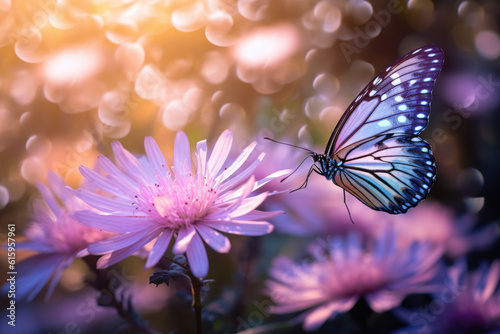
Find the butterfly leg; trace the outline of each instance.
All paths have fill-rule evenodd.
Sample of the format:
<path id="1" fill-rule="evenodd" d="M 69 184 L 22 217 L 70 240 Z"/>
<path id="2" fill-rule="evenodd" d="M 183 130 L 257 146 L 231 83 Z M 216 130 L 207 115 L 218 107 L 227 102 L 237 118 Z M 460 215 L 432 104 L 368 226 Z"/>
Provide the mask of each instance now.
<path id="1" fill-rule="evenodd" d="M 290 193 L 294 192 L 296 191 L 307 187 L 308 180 L 313 171 L 321 175 L 324 175 L 322 171 L 315 165 L 313 164 L 309 170 L 306 178 L 304 182 L 300 187 L 290 191 Z"/>

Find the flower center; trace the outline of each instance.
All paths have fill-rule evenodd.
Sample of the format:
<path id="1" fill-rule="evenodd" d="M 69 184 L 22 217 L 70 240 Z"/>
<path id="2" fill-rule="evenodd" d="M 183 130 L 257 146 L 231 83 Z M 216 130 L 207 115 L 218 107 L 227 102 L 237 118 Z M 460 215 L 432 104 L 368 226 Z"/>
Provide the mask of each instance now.
<path id="1" fill-rule="evenodd" d="M 168 228 L 177 230 L 184 227 L 194 224 L 199 223 L 200 219 L 207 216 L 216 206 L 216 202 L 219 184 L 213 180 L 205 180 L 203 176 L 197 175 L 175 175 L 175 179 L 171 180 L 168 185 L 160 185 L 153 188 L 144 189 L 143 194 L 148 193 L 148 201 L 142 201 L 146 205 L 141 205 L 142 209 L 159 220 L 163 224 Z"/>

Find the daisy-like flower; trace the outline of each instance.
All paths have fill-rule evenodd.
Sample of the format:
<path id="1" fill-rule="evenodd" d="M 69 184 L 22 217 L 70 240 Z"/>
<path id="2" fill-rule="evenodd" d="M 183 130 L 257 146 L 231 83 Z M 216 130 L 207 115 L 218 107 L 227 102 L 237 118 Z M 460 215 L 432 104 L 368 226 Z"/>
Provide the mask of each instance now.
<path id="1" fill-rule="evenodd" d="M 438 269 L 438 261 L 442 254 L 442 249 L 432 247 L 427 244 L 417 242 L 405 249 L 397 249 L 396 244 L 397 236 L 392 229 L 386 229 L 373 244 L 363 243 L 359 235 L 353 232 L 346 237 L 335 237 L 327 247 L 316 244 L 311 246 L 312 256 L 308 261 L 298 264 L 287 258 L 282 256 L 275 259 L 270 272 L 272 279 L 267 281 L 267 293 L 276 305 L 271 308 L 272 313 L 290 313 L 300 311 L 306 311 L 301 314 L 304 330 L 309 331 L 316 330 L 328 319 L 350 310 L 362 296 L 374 312 L 383 312 L 398 306 L 407 294 L 434 291 L 435 287 L 430 281 L 435 275 Z"/>
<path id="2" fill-rule="evenodd" d="M 46 300 L 50 297 L 60 278 L 64 269 L 73 263 L 76 258 L 83 257 L 89 254 L 87 248 L 90 244 L 111 237 L 109 233 L 81 225 L 69 216 L 76 210 L 89 209 L 89 206 L 73 195 L 67 188 L 63 180 L 54 173 L 49 173 L 48 180 L 50 188 L 38 182 L 37 187 L 43 198 L 34 202 L 32 208 L 32 217 L 33 221 L 24 233 L 27 237 L 27 241 L 16 244 L 18 250 L 26 249 L 38 252 L 38 253 L 20 262 L 17 266 L 18 276 L 16 284 L 16 298 L 31 301 L 50 280 L 49 287 L 46 296 Z M 7 284 L 2 289 L 8 289 Z"/>
<path id="3" fill-rule="evenodd" d="M 434 294 L 434 299 L 428 306 L 415 311 L 398 308 L 395 313 L 404 321 L 412 325 L 397 332 L 399 334 L 453 334 L 457 333 L 468 334 L 500 334 L 500 292 L 499 288 L 500 268 L 500 260 L 495 261 L 489 266 L 483 263 L 476 272 L 468 273 L 465 261 L 461 260 L 448 270 L 448 277 L 443 281 L 443 285 L 439 292 Z"/>
<path id="4" fill-rule="evenodd" d="M 86 179 L 113 196 L 112 198 L 81 189 L 73 191 L 77 196 L 103 213 L 88 211 L 77 212 L 73 215 L 81 224 L 121 234 L 114 238 L 91 245 L 89 249 L 92 254 L 102 255 L 97 264 L 99 268 L 104 268 L 128 257 L 150 242 L 154 242 L 146 261 L 145 268 L 153 267 L 165 253 L 174 236 L 173 254 L 186 254 L 192 273 L 198 277 L 205 277 L 208 272 L 208 257 L 203 241 L 220 254 L 230 251 L 230 240 L 220 232 L 252 236 L 260 236 L 270 233 L 274 227 L 266 221 L 283 211 L 264 212 L 255 209 L 268 197 L 268 192 L 251 195 L 252 192 L 268 182 L 289 172 L 285 170 L 276 172 L 258 181 L 251 175 L 265 154 L 242 168 L 256 144 L 252 142 L 232 163 L 225 167 L 233 139 L 232 132 L 227 130 L 220 135 L 208 159 L 206 141 L 197 142 L 196 172 L 192 171 L 189 141 L 185 133 L 178 132 L 175 139 L 174 161 L 170 171 L 156 141 L 150 137 L 145 138 L 146 157 L 140 160 L 123 148 L 119 142 L 112 142 L 112 148 L 118 163 L 114 164 L 103 155 L 98 158 L 99 164 L 108 175 L 103 176 L 84 166 L 79 169 Z"/>

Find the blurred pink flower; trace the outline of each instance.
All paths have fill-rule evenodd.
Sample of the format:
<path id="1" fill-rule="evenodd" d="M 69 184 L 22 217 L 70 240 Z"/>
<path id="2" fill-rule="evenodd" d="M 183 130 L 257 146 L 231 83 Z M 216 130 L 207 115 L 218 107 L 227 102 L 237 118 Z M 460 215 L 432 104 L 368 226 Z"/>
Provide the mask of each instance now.
<path id="1" fill-rule="evenodd" d="M 417 311 L 398 309 L 395 312 L 402 320 L 411 324 L 411 326 L 397 331 L 396 333 L 417 334 L 450 334 L 461 333 L 465 334 L 500 333 L 500 292 L 499 288 L 500 268 L 500 261 L 496 260 L 488 267 L 484 262 L 475 273 L 467 273 L 467 268 L 465 260 L 461 260 L 448 270 L 448 277 L 439 293 L 434 294 L 435 298 L 428 307 L 421 308 Z"/>
<path id="2" fill-rule="evenodd" d="M 351 309 L 360 297 L 364 297 L 369 306 L 376 312 L 382 312 L 398 306 L 408 294 L 434 291 L 435 286 L 429 282 L 436 274 L 438 268 L 437 263 L 442 254 L 442 249 L 429 244 L 416 242 L 406 249 L 396 249 L 397 236 L 392 229 L 386 229 L 374 243 L 363 243 L 359 235 L 353 232 L 346 237 L 335 237 L 326 248 L 316 244 L 312 246 L 312 260 L 298 264 L 283 256 L 278 257 L 274 262 L 270 272 L 272 279 L 267 281 L 267 292 L 276 305 L 272 309 L 272 313 L 288 313 L 307 310 L 303 315 L 303 329 L 310 331 L 319 328 L 326 320 Z"/>
<path id="3" fill-rule="evenodd" d="M 61 276 L 63 270 L 71 264 L 75 258 L 88 255 L 88 245 L 94 242 L 100 241 L 110 236 L 110 234 L 77 223 L 69 215 L 76 210 L 81 210 L 90 208 L 86 204 L 72 194 L 67 188 L 63 180 L 54 173 L 49 173 L 48 178 L 49 187 L 37 182 L 37 187 L 43 198 L 34 202 L 32 208 L 33 221 L 24 233 L 28 240 L 17 244 L 17 250 L 26 249 L 38 252 L 39 254 L 34 255 L 20 262 L 17 266 L 19 276 L 16 283 L 16 298 L 31 301 L 40 291 L 46 283 L 51 281 L 46 295 L 46 300 L 50 297 Z M 8 289 L 7 284 L 2 289 Z"/>
<path id="4" fill-rule="evenodd" d="M 223 168 L 232 146 L 233 136 L 231 131 L 225 130 L 217 141 L 208 160 L 206 140 L 198 142 L 196 172 L 192 171 L 188 138 L 183 131 L 176 134 L 173 166 L 170 172 L 164 157 L 154 139 L 150 136 L 145 139 L 146 158 L 139 160 L 123 148 L 119 142 L 111 143 L 119 167 L 103 156 L 99 157 L 99 164 L 109 174 L 105 177 L 84 166 L 80 170 L 85 178 L 115 197 L 109 198 L 82 189 L 74 190 L 75 194 L 90 205 L 104 212 L 100 214 L 90 211 L 80 211 L 73 215 L 81 224 L 121 234 L 117 237 L 91 245 L 89 249 L 92 254 L 105 255 L 98 260 L 98 268 L 104 268 L 125 259 L 156 238 L 144 266 L 149 269 L 161 259 L 175 234 L 173 253 L 178 254 L 186 253 L 193 275 L 204 278 L 208 272 L 208 256 L 202 240 L 220 254 L 230 251 L 230 240 L 220 232 L 252 236 L 269 234 L 274 228 L 266 220 L 282 213 L 282 211 L 264 212 L 255 209 L 269 196 L 267 191 L 250 197 L 252 192 L 268 182 L 289 172 L 285 170 L 276 172 L 256 182 L 252 173 L 263 158 L 262 154 L 245 168 L 239 171 L 255 147 L 255 143 L 249 144 L 228 167 Z"/>

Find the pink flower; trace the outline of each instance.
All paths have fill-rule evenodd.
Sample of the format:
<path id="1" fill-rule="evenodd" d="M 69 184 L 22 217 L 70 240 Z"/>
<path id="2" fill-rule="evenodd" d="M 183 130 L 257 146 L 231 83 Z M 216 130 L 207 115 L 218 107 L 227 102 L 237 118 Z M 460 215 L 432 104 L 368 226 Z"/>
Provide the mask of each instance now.
<path id="1" fill-rule="evenodd" d="M 267 292 L 276 305 L 271 310 L 275 313 L 289 313 L 306 310 L 302 315 L 304 330 L 311 331 L 317 329 L 329 318 L 350 310 L 360 297 L 364 297 L 369 306 L 376 312 L 382 312 L 398 306 L 407 294 L 433 291 L 434 287 L 429 282 L 435 275 L 438 269 L 437 262 L 442 254 L 442 249 L 433 247 L 428 244 L 416 242 L 406 249 L 397 249 L 397 236 L 392 229 L 386 229 L 374 243 L 363 243 L 359 235 L 353 232 L 346 237 L 336 237 L 325 247 L 315 244 L 312 248 L 312 258 L 302 264 L 298 264 L 283 256 L 278 257 L 273 263 L 270 273 L 272 280 L 267 280 Z"/>
<path id="2" fill-rule="evenodd" d="M 39 253 L 24 260 L 17 265 L 19 275 L 16 285 L 16 298 L 31 300 L 37 295 L 46 283 L 51 281 L 46 295 L 46 300 L 50 297 L 61 276 L 63 270 L 71 264 L 78 257 L 83 257 L 89 254 L 87 248 L 89 244 L 102 240 L 110 236 L 110 234 L 82 225 L 73 220 L 69 215 L 75 211 L 89 208 L 86 204 L 77 198 L 69 191 L 61 178 L 53 173 L 49 173 L 48 178 L 50 189 L 41 183 L 36 184 L 44 200 L 34 201 L 32 209 L 33 221 L 28 229 L 24 232 L 28 240 L 17 244 L 17 249 L 28 249 Z"/>
<path id="3" fill-rule="evenodd" d="M 499 288 L 500 268 L 500 261 L 496 260 L 489 266 L 483 263 L 476 272 L 467 273 L 467 264 L 462 258 L 452 267 L 448 271 L 448 276 L 439 292 L 434 294 L 434 300 L 427 306 L 414 311 L 413 310 L 397 309 L 396 314 L 404 321 L 412 325 L 396 332 L 400 334 L 421 334 L 488 333 L 500 333 L 500 292 Z"/>
<path id="4" fill-rule="evenodd" d="M 146 269 L 153 266 L 161 259 L 174 236 L 173 254 L 186 253 L 192 272 L 198 277 L 205 277 L 208 272 L 208 257 L 203 241 L 220 254 L 230 251 L 230 240 L 220 232 L 252 236 L 260 236 L 270 233 L 274 228 L 266 220 L 282 213 L 282 211 L 264 212 L 255 209 L 269 196 L 267 192 L 251 195 L 252 192 L 268 182 L 289 172 L 285 170 L 276 172 L 256 182 L 252 173 L 263 158 L 264 153 L 245 167 L 241 168 L 255 147 L 255 142 L 245 148 L 232 163 L 224 167 L 232 145 L 233 137 L 231 131 L 225 130 L 218 139 L 208 159 L 206 141 L 198 141 L 196 156 L 196 173 L 192 172 L 189 143 L 185 133 L 178 131 L 175 141 L 174 161 L 170 171 L 157 143 L 150 137 L 145 138 L 146 158 L 139 160 L 123 148 L 119 142 L 112 143 L 112 149 L 119 164 L 114 164 L 102 155 L 98 160 L 101 167 L 109 174 L 105 177 L 84 166 L 79 169 L 85 178 L 114 197 L 110 198 L 81 189 L 73 190 L 75 194 L 90 205 L 103 212 L 80 211 L 73 215 L 81 224 L 121 234 L 117 237 L 91 245 L 89 249 L 92 254 L 103 255 L 98 262 L 98 268 L 104 268 L 128 257 L 150 242 L 154 241 L 145 265 Z"/>

